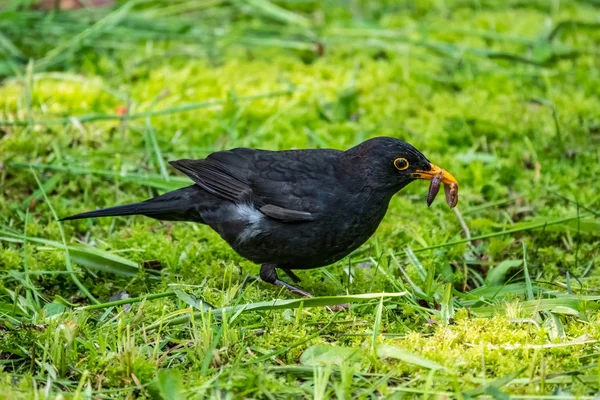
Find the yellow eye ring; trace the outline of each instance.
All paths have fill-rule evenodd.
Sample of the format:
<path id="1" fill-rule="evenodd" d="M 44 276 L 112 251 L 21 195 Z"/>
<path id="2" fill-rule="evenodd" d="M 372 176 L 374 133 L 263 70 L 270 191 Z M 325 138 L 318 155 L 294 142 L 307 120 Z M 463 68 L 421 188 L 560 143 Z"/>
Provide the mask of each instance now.
<path id="1" fill-rule="evenodd" d="M 409 165 L 408 160 L 407 162 L 406 158 L 396 158 L 393 162 L 394 166 L 397 170 L 402 171 L 408 169 Z"/>

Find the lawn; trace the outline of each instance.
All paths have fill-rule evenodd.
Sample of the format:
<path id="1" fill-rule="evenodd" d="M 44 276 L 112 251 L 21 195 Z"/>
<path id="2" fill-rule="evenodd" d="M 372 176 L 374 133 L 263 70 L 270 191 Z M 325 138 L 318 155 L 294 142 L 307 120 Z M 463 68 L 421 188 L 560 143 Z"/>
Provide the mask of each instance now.
<path id="1" fill-rule="evenodd" d="M 600 391 L 600 59 L 600 5 L 597 1 L 475 0 L 385 1 L 239 0 L 122 1 L 104 8 L 41 12 L 28 1 L 8 0 L 0 10 L 0 398 L 346 398 L 417 397 L 430 398 L 591 398 Z M 258 280 L 259 266 L 240 257 L 209 227 L 186 222 L 161 222 L 141 216 L 57 222 L 58 218 L 93 209 L 143 200 L 191 183 L 167 164 L 169 160 L 204 157 L 214 151 L 242 146 L 277 150 L 299 148 L 348 148 L 374 136 L 392 136 L 409 142 L 460 181 L 460 204 L 452 211 L 440 197 L 427 208 L 427 183 L 417 180 L 394 197 L 383 222 L 371 240 L 342 261 L 324 268 L 299 272 L 302 287 L 318 296 L 307 301 Z M 331 312 L 325 305 L 349 303 L 347 311 Z"/>

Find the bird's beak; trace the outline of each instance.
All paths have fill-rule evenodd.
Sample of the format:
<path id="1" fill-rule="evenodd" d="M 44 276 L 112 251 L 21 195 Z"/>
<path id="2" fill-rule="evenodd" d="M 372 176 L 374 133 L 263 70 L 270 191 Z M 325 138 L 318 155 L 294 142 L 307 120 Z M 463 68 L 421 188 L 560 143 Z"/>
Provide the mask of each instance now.
<path id="1" fill-rule="evenodd" d="M 436 176 L 441 176 L 441 182 L 449 185 L 453 183 L 458 187 L 458 182 L 450 173 L 439 167 L 431 163 L 431 169 L 427 171 L 423 170 L 417 170 L 411 175 L 415 178 L 419 179 L 432 180 Z"/>

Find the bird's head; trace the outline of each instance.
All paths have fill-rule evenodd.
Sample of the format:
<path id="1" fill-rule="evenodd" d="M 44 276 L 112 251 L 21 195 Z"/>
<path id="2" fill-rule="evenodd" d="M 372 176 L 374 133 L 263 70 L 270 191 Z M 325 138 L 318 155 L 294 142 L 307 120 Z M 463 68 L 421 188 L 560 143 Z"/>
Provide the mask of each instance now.
<path id="1" fill-rule="evenodd" d="M 344 163 L 366 178 L 366 185 L 388 192 L 395 193 L 416 179 L 430 180 L 437 179 L 439 184 L 450 185 L 458 190 L 458 181 L 447 171 L 430 162 L 424 155 L 410 144 L 395 138 L 385 137 L 377 137 L 366 141 L 346 151 L 343 155 Z"/>

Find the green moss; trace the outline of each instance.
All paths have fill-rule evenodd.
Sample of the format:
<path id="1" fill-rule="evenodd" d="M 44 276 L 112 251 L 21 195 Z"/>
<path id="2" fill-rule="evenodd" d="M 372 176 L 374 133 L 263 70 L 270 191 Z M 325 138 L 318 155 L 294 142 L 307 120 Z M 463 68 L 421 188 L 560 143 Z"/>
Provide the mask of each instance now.
<path id="1" fill-rule="evenodd" d="M 51 164 L 67 171 L 35 170 L 42 183 L 53 182 L 45 192 L 59 216 L 107 206 L 143 200 L 163 192 L 122 176 L 126 173 L 152 174 L 161 180 L 155 153 L 147 143 L 145 119 L 48 124 L 43 121 L 85 115 L 113 115 L 128 107 L 130 113 L 162 110 L 188 103 L 223 99 L 225 104 L 149 118 L 164 160 L 203 157 L 215 150 L 245 146 L 272 149 L 319 147 L 347 148 L 378 134 L 406 139 L 460 180 L 460 211 L 473 237 L 577 215 L 597 214 L 598 136 L 600 113 L 596 51 L 600 36 L 595 26 L 567 28 L 550 41 L 545 39 L 559 21 L 591 21 L 597 10 L 584 2 L 492 2 L 438 1 L 392 3 L 359 1 L 351 7 L 314 3 L 271 2 L 322 24 L 310 34 L 257 7 L 207 6 L 187 25 L 186 13 L 152 20 L 153 29 L 183 26 L 168 44 L 139 45 L 122 36 L 117 42 L 136 51 L 111 48 L 112 31 L 56 64 L 57 72 L 5 79 L 0 88 L 0 120 L 37 120 L 33 125 L 0 127 L 0 247 L 0 391 L 10 398 L 97 397 L 132 398 L 158 396 L 157 370 L 170 369 L 182 372 L 186 397 L 304 398 L 458 395 L 487 385 L 523 369 L 519 376 L 499 389 L 512 395 L 593 395 L 598 392 L 597 342 L 600 338 L 598 306 L 600 226 L 596 217 L 424 251 L 418 249 L 465 238 L 458 220 L 440 198 L 430 209 L 425 206 L 426 184 L 417 181 L 394 198 L 376 235 L 348 259 L 323 269 L 298 272 L 304 288 L 318 295 L 409 291 L 404 297 L 385 300 L 378 332 L 373 340 L 379 300 L 353 304 L 348 311 L 335 314 L 322 308 L 246 312 L 220 320 L 204 315 L 187 324 L 149 329 L 150 325 L 190 306 L 174 295 L 105 310 L 87 311 L 77 308 L 90 303 L 66 271 L 66 252 L 50 245 L 14 239 L 15 232 L 62 243 L 61 234 L 29 168 L 14 163 Z M 160 279 L 143 270 L 134 276 L 115 275 L 74 266 L 79 280 L 102 303 L 123 289 L 132 297 L 181 289 L 217 307 L 294 297 L 255 279 L 259 267 L 237 255 L 209 227 L 132 217 L 62 223 L 68 244 L 82 242 L 140 264 L 157 259 Z M 312 368 L 299 362 L 302 354 L 315 343 L 355 349 L 369 362 Z M 508 271 L 509 291 L 485 287 L 486 272 L 505 260 L 524 260 L 524 251 L 536 304 L 529 303 L 522 266 Z M 411 363 L 374 357 L 373 343 L 392 345 L 443 365 L 435 373 Z M 312 43 L 320 35 L 325 54 L 277 47 L 263 38 Z M 187 37 L 200 23 L 220 27 L 213 40 Z M 134 10 L 122 26 L 138 26 L 148 19 Z M 294 93 L 249 100 L 242 98 L 291 88 Z M 54 48 L 36 31 L 31 33 L 41 48 Z M 451 305 L 444 299 L 447 281 L 453 285 Z M 262 45 L 239 45 L 240 38 L 257 40 Z M 548 299 L 561 304 L 549 310 L 543 307 Z M 51 310 L 62 303 L 67 311 L 56 315 Z M 419 265 L 434 276 L 423 281 Z M 568 49 L 579 52 L 575 58 L 562 57 Z M 206 52 L 207 58 L 190 57 L 192 51 Z M 410 285 L 399 268 L 403 268 L 418 290 Z M 13 26 L 7 35 L 19 45 Z M 418 261 L 403 253 L 408 245 Z M 455 311 L 446 325 L 449 305 Z M 102 171 L 86 175 L 78 169 Z"/>

